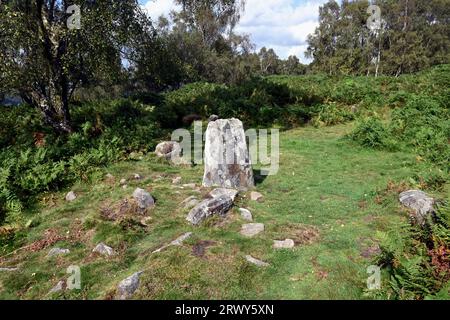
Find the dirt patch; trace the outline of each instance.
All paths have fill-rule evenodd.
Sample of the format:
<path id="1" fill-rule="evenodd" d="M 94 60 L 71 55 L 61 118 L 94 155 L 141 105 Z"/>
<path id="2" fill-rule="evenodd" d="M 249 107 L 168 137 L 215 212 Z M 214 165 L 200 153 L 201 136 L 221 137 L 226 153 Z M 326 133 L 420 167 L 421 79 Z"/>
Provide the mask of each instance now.
<path id="1" fill-rule="evenodd" d="M 39 240 L 32 243 L 27 249 L 32 252 L 37 252 L 47 248 L 51 246 L 60 241 L 66 240 L 66 236 L 63 236 L 58 233 L 55 229 L 49 229 L 44 232 L 44 234 L 43 238 Z"/>
<path id="2" fill-rule="evenodd" d="M 311 260 L 311 262 L 314 268 L 314 274 L 319 281 L 322 280 L 324 280 L 328 278 L 328 272 L 322 268 L 322 266 L 318 263 L 317 258 L 318 257 L 313 257 Z"/>
<path id="3" fill-rule="evenodd" d="M 320 237 L 320 233 L 318 228 L 314 226 L 301 224 L 287 224 L 289 225 L 282 226 L 277 233 L 280 239 L 291 239 L 295 241 L 295 245 L 310 245 L 318 241 Z"/>
<path id="4" fill-rule="evenodd" d="M 195 244 L 192 248 L 192 252 L 194 256 L 198 257 L 202 257 L 201 258 L 205 256 L 207 248 L 211 246 L 215 245 L 215 242 L 206 240 L 207 241 L 200 241 Z"/>
<path id="5" fill-rule="evenodd" d="M 147 210 L 140 209 L 137 203 L 134 199 L 125 199 L 115 204 L 104 204 L 100 209 L 100 215 L 105 219 L 111 221 L 117 221 L 119 222 L 130 218 L 137 217 L 141 218 L 147 214 Z"/>

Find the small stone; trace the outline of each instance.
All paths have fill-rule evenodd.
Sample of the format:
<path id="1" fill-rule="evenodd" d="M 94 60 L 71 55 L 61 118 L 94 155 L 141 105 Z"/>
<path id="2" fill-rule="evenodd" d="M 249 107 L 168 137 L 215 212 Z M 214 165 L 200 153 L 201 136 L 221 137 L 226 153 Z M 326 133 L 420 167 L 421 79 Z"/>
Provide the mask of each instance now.
<path id="1" fill-rule="evenodd" d="M 66 201 L 71 202 L 77 199 L 77 194 L 76 196 L 75 192 L 71 191 L 68 193 L 67 194 L 65 198 Z"/>
<path id="2" fill-rule="evenodd" d="M 274 240 L 273 248 L 276 249 L 290 249 L 294 248 L 295 244 L 294 240 L 290 239 L 287 239 L 283 241 Z"/>
<path id="3" fill-rule="evenodd" d="M 255 265 L 259 267 L 266 267 L 271 266 L 267 263 L 262 261 L 252 257 L 253 256 L 248 255 L 244 257 L 248 262 Z"/>
<path id="4" fill-rule="evenodd" d="M 140 180 L 143 178 L 138 174 L 134 174 L 134 179 L 136 180 Z"/>
<path id="5" fill-rule="evenodd" d="M 209 193 L 209 196 L 213 198 L 224 196 L 228 196 L 234 201 L 239 192 L 239 191 L 234 189 L 220 188 L 216 188 Z"/>
<path id="6" fill-rule="evenodd" d="M 111 174 L 109 173 L 105 175 L 105 178 L 108 180 L 113 180 L 116 178 Z"/>
<path id="7" fill-rule="evenodd" d="M 53 248 L 49 251 L 47 257 L 53 257 L 53 256 L 69 254 L 70 252 L 70 250 L 69 249 Z"/>
<path id="8" fill-rule="evenodd" d="M 110 256 L 114 255 L 114 250 L 110 247 L 104 244 L 105 243 L 101 243 L 97 245 L 93 250 L 94 253 L 98 253 L 103 255 Z"/>
<path id="9" fill-rule="evenodd" d="M 64 290 L 64 284 L 65 286 L 64 280 L 63 282 L 62 280 L 58 282 L 56 286 L 55 286 L 50 290 L 48 294 L 50 295 L 56 293 L 60 292 Z"/>
<path id="10" fill-rule="evenodd" d="M 263 195 L 261 193 L 253 191 L 250 195 L 250 199 L 253 201 L 261 202 L 263 199 Z"/>
<path id="11" fill-rule="evenodd" d="M 176 185 L 181 183 L 182 179 L 182 177 L 176 177 L 172 179 L 172 184 L 176 184 Z"/>
<path id="12" fill-rule="evenodd" d="M 127 179 L 123 178 L 120 180 L 120 185 L 122 185 L 122 186 L 127 184 Z"/>
<path id="13" fill-rule="evenodd" d="M 242 218 L 247 221 L 253 221 L 253 217 L 251 212 L 247 209 L 243 208 L 240 208 L 239 211 L 241 215 Z"/>
<path id="14" fill-rule="evenodd" d="M 126 300 L 132 297 L 132 296 L 138 288 L 140 283 L 140 276 L 144 272 L 140 271 L 121 281 L 118 286 L 116 299 L 119 300 Z"/>
<path id="15" fill-rule="evenodd" d="M 18 270 L 18 268 L 10 268 L 0 267 L 0 272 L 13 272 Z"/>
<path id="16" fill-rule="evenodd" d="M 122 190 L 123 188 L 124 190 L 128 188 L 128 184 L 127 186 L 126 184 L 122 186 Z"/>
<path id="17" fill-rule="evenodd" d="M 191 237 L 193 233 L 192 232 L 188 232 L 184 234 L 171 242 L 152 252 L 153 253 L 157 253 L 162 251 L 167 248 L 171 246 L 181 246 L 185 240 L 186 240 Z"/>
<path id="18" fill-rule="evenodd" d="M 264 231 L 265 227 L 264 224 L 260 223 L 249 223 L 251 224 L 247 224 L 243 225 L 240 233 L 244 236 L 249 237 L 253 237 Z"/>
<path id="19" fill-rule="evenodd" d="M 142 189 L 138 188 L 134 191 L 133 196 L 133 198 L 137 201 L 139 208 L 144 210 L 154 206 L 155 202 L 153 198 L 149 193 Z"/>

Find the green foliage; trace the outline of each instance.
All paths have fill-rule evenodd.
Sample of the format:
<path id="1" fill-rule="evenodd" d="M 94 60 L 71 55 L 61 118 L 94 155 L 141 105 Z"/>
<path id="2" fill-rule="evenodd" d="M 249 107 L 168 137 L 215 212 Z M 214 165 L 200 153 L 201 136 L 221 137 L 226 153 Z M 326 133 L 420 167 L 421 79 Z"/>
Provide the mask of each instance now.
<path id="1" fill-rule="evenodd" d="M 450 248 L 450 206 L 442 205 L 438 209 L 434 217 L 430 217 L 427 225 L 423 227 L 406 225 L 396 226 L 386 233 L 381 234 L 382 242 L 381 247 L 382 251 L 378 263 L 384 266 L 389 275 L 388 287 L 382 289 L 387 296 L 398 299 L 450 299 L 450 294 L 448 290 L 450 282 L 450 262 L 449 258 Z"/>
<path id="2" fill-rule="evenodd" d="M 321 105 L 317 107 L 318 111 L 316 112 L 317 114 L 312 120 L 312 124 L 317 127 L 324 126 L 328 126 L 340 124 L 350 121 L 355 120 L 355 114 L 347 108 L 343 106 L 339 106 L 334 103 L 326 105 Z"/>
<path id="3" fill-rule="evenodd" d="M 34 109 L 24 106 L 11 109 L 6 107 L 2 108 L 4 117 L 0 117 L 2 124 L 9 124 L 13 115 L 18 115 L 14 126 L 5 128 L 6 137 L 3 141 L 4 147 L 0 153 L 0 212 L 3 212 L 0 221 L 4 220 L 8 223 L 20 222 L 22 218 L 20 214 L 22 210 L 30 204 L 34 197 L 45 191 L 58 190 L 78 180 L 88 180 L 91 174 L 100 168 L 117 161 L 132 152 L 146 152 L 154 148 L 156 141 L 156 137 L 163 135 L 154 121 L 153 108 L 130 100 L 119 100 L 115 101 L 85 104 L 82 108 L 74 108 L 74 123 L 77 131 L 67 136 L 58 136 L 44 127 L 39 121 L 30 121 L 35 113 Z"/>
<path id="4" fill-rule="evenodd" d="M 357 142 L 363 146 L 371 148 L 384 149 L 382 148 L 392 147 L 392 143 L 390 140 L 390 136 L 388 130 L 384 124 L 378 118 L 372 117 L 361 120 L 357 126 L 350 136 L 353 140 Z"/>

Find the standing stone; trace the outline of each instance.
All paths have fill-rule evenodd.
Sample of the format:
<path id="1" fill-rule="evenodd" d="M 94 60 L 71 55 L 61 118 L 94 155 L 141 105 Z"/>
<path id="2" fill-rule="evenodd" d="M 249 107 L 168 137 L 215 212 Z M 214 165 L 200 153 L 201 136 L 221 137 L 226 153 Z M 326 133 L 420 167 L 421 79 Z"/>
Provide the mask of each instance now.
<path id="1" fill-rule="evenodd" d="M 205 169 L 203 181 L 203 186 L 208 187 L 217 186 L 225 188 L 231 188 L 243 190 L 254 187 L 254 180 L 252 167 L 249 154 L 247 147 L 245 132 L 241 120 L 234 119 L 222 119 L 210 122 L 206 132 L 205 154 L 204 158 L 205 164 Z"/>
<path id="2" fill-rule="evenodd" d="M 430 197 L 425 193 L 421 191 L 417 190 L 410 190 L 400 194 L 399 199 L 402 204 L 406 207 L 413 210 L 412 217 L 414 222 L 420 225 L 425 225 L 426 221 L 428 215 L 434 212 L 434 208 L 433 208 L 435 201 L 432 197 Z"/>

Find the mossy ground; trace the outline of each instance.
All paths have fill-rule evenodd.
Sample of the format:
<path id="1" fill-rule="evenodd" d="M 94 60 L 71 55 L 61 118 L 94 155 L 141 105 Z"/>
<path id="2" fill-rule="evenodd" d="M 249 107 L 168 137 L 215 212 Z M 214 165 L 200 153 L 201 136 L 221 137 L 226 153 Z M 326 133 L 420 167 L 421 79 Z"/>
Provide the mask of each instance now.
<path id="1" fill-rule="evenodd" d="M 19 242 L 25 248 L 0 259 L 0 266 L 18 266 L 18 272 L 0 272 L 0 299 L 108 299 L 114 297 L 116 285 L 123 279 L 137 271 L 143 270 L 141 285 L 134 297 L 138 299 L 364 299 L 368 266 L 373 264 L 373 256 L 377 246 L 377 232 L 406 220 L 408 216 L 400 210 L 395 193 L 378 202 L 377 192 L 386 188 L 390 182 L 406 181 L 413 175 L 424 169 L 413 154 L 364 149 L 343 137 L 352 130 L 353 124 L 322 128 L 305 127 L 281 133 L 281 151 L 280 170 L 277 175 L 267 177 L 257 185 L 257 190 L 264 195 L 265 201 L 260 203 L 250 201 L 248 195 L 242 194 L 226 219 L 213 218 L 199 227 L 191 227 L 185 219 L 187 212 L 179 204 L 188 197 L 201 194 L 190 188 L 181 188 L 172 184 L 172 177 L 182 176 L 182 184 L 191 183 L 201 184 L 203 166 L 176 168 L 149 155 L 138 161 L 126 161 L 110 167 L 92 178 L 92 182 L 80 183 L 71 188 L 78 194 L 78 199 L 71 203 L 64 202 L 65 192 L 45 195 L 37 208 L 30 212 L 30 227 Z M 131 195 L 136 186 L 149 190 L 157 201 L 156 207 L 149 212 L 151 219 L 147 227 L 131 221 L 114 222 L 103 219 L 100 213 L 102 207 L 112 205 Z M 82 289 L 63 292 L 49 296 L 48 292 L 60 280 L 67 279 L 66 268 L 71 265 L 81 266 Z M 239 206 L 251 209 L 255 222 L 265 223 L 266 231 L 249 240 L 238 233 L 243 222 L 237 210 Z M 29 250 L 27 246 L 43 238 L 47 229 L 64 238 L 40 250 Z M 115 249 L 118 254 L 110 259 L 93 255 L 92 250 L 98 242 L 103 242 Z M 193 232 L 193 236 L 180 247 L 170 247 L 160 253 L 150 253 L 186 232 Z M 297 241 L 296 249 L 277 251 L 272 248 L 273 239 L 282 240 L 290 237 Z M 56 246 L 70 248 L 71 254 L 51 259 L 46 257 L 49 249 Z M 243 257 L 248 254 L 270 263 L 270 267 L 260 268 L 248 264 Z M 197 254 L 202 241 L 209 241 L 204 255 Z M 128 189 L 123 189 L 119 184 L 120 178 L 129 178 Z M 106 172 L 115 175 L 115 181 L 104 179 Z M 144 179 L 137 181 L 132 179 L 134 173 L 139 173 Z"/>

